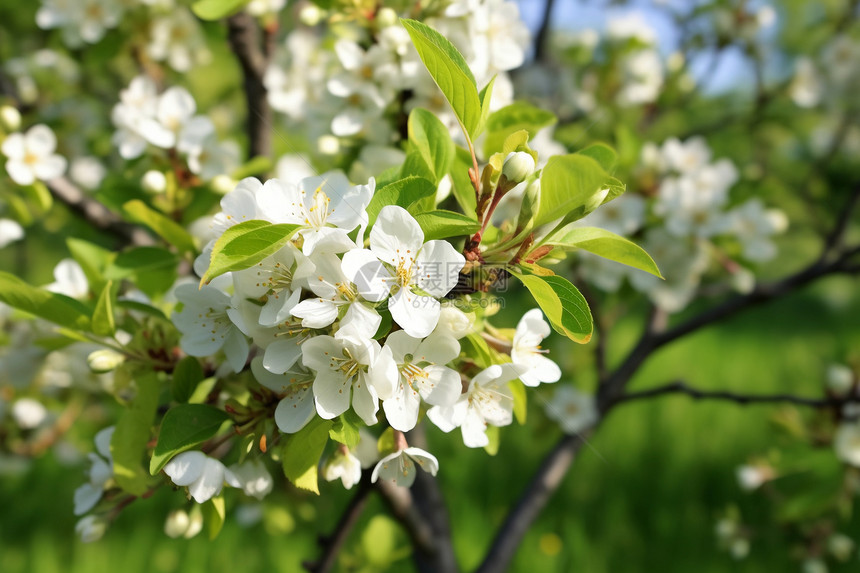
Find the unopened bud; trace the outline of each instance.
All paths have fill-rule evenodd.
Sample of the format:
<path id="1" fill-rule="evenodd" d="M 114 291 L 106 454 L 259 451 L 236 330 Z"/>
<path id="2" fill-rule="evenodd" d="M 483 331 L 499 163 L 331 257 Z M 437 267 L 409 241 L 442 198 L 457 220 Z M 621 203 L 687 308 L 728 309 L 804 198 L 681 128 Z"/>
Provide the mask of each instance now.
<path id="1" fill-rule="evenodd" d="M 171 511 L 168 515 L 164 525 L 164 531 L 166 535 L 172 538 L 178 538 L 184 535 L 190 524 L 190 518 L 187 512 L 182 509 Z"/>
<path id="2" fill-rule="evenodd" d="M 325 16 L 325 12 L 318 6 L 312 3 L 308 3 L 300 10 L 299 18 L 302 24 L 312 27 L 320 23 Z"/>
<path id="3" fill-rule="evenodd" d="M 830 391 L 837 395 L 845 395 L 850 391 L 854 384 L 854 373 L 849 367 L 841 364 L 830 364 L 827 370 L 827 386 Z"/>
<path id="4" fill-rule="evenodd" d="M 524 152 L 510 152 L 503 163 L 502 174 L 510 183 L 520 183 L 529 177 L 534 171 L 536 166 L 535 161 L 531 154 Z"/>
<path id="5" fill-rule="evenodd" d="M 88 356 L 87 361 L 89 368 L 95 373 L 106 373 L 115 369 L 125 361 L 125 357 L 121 354 L 113 350 L 107 349 L 101 349 L 93 352 Z"/>
<path id="6" fill-rule="evenodd" d="M 5 106 L 0 107 L 0 127 L 7 132 L 14 132 L 19 130 L 21 126 L 21 116 L 18 110 L 11 106 Z"/>
<path id="7" fill-rule="evenodd" d="M 323 135 L 317 141 L 317 148 L 320 153 L 326 155 L 336 155 L 340 150 L 340 141 L 336 136 L 330 135 Z"/>
<path id="8" fill-rule="evenodd" d="M 397 24 L 399 20 L 398 14 L 391 7 L 383 7 L 376 13 L 376 21 L 379 28 L 389 27 Z"/>
<path id="9" fill-rule="evenodd" d="M 84 543 L 89 543 L 97 541 L 103 537 L 108 525 L 107 521 L 103 518 L 93 515 L 85 517 L 78 522 L 75 527 L 76 532 Z"/>
<path id="10" fill-rule="evenodd" d="M 166 177 L 163 172 L 155 170 L 149 170 L 142 176 L 141 183 L 142 187 L 145 191 L 156 194 L 165 192 L 167 185 Z"/>

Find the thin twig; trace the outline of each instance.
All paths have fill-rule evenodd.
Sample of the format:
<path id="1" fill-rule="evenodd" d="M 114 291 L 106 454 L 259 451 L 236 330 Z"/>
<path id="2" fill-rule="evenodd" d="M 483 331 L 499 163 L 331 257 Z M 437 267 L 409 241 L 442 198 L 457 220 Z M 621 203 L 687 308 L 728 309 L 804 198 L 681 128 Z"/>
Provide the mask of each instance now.
<path id="1" fill-rule="evenodd" d="M 100 202 L 82 191 L 70 181 L 64 177 L 49 180 L 46 184 L 54 199 L 64 204 L 73 212 L 78 214 L 94 227 L 112 234 L 119 238 L 126 244 L 141 246 L 146 246 L 154 244 L 154 240 L 144 229 L 127 223 Z"/>
<path id="2" fill-rule="evenodd" d="M 319 538 L 322 546 L 322 554 L 317 561 L 303 563 L 304 568 L 311 573 L 326 573 L 332 570 L 336 563 L 338 555 L 352 530 L 355 526 L 367 504 L 368 498 L 373 489 L 369 479 L 369 475 L 366 471 L 361 480 L 357 491 L 345 509 L 338 522 L 333 533 L 329 536 Z"/>
<path id="3" fill-rule="evenodd" d="M 703 390 L 690 386 L 682 381 L 677 381 L 668 384 L 640 391 L 625 393 L 616 400 L 615 404 L 659 397 L 672 394 L 682 394 L 697 400 L 714 400 L 729 401 L 741 405 L 786 403 L 814 408 L 835 408 L 853 402 L 860 402 L 860 397 L 850 396 L 842 398 L 834 397 L 814 398 L 798 396 L 793 394 L 749 395 L 726 391 L 717 391 Z"/>

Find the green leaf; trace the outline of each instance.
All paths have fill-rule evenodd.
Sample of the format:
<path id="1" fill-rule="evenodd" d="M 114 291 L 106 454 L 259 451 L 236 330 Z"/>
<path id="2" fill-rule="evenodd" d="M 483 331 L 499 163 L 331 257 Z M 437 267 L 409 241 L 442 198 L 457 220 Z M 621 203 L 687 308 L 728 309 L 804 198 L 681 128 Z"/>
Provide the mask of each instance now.
<path id="1" fill-rule="evenodd" d="M 90 331 L 91 326 L 90 311 L 85 305 L 76 300 L 69 297 L 32 286 L 12 274 L 0 271 L 0 301 L 10 306 L 67 328 L 74 330 Z"/>
<path id="2" fill-rule="evenodd" d="M 602 190 L 606 188 L 607 175 L 599 163 L 592 158 L 577 153 L 568 155 L 551 157 L 542 171 L 540 199 L 534 221 L 535 227 L 563 217 L 576 220 L 593 211 L 603 200 Z"/>
<path id="3" fill-rule="evenodd" d="M 577 152 L 577 154 L 590 157 L 599 163 L 602 168 L 607 172 L 611 172 L 617 161 L 617 153 L 610 147 L 601 143 L 595 143 Z"/>
<path id="4" fill-rule="evenodd" d="M 232 15 L 240 11 L 250 0 L 198 0 L 190 6 L 195 15 L 204 20 L 218 20 Z"/>
<path id="5" fill-rule="evenodd" d="M 415 203 L 427 197 L 434 196 L 436 192 L 436 188 L 431 182 L 424 178 L 415 176 L 409 176 L 393 182 L 377 190 L 374 194 L 366 209 L 369 219 L 369 224 L 373 226 L 381 209 L 389 205 L 397 205 L 407 209 Z"/>
<path id="6" fill-rule="evenodd" d="M 562 277 L 556 275 L 548 276 L 538 276 L 512 272 L 511 274 L 523 283 L 530 292 L 556 331 L 566 336 L 577 343 L 586 343 L 591 339 L 593 328 L 592 317 L 586 300 L 574 285 Z"/>
<path id="7" fill-rule="evenodd" d="M 272 160 L 268 157 L 264 156 L 256 156 L 248 161 L 237 169 L 231 174 L 231 178 L 237 181 L 249 177 L 266 173 L 272 170 L 273 166 Z"/>
<path id="8" fill-rule="evenodd" d="M 181 403 L 186 403 L 193 394 L 198 385 L 204 378 L 204 373 L 198 360 L 194 357 L 190 356 L 186 356 L 176 364 L 173 373 L 171 390 L 174 400 Z"/>
<path id="9" fill-rule="evenodd" d="M 421 108 L 415 108 L 410 114 L 408 120 L 408 128 L 409 140 L 426 164 L 434 177 L 434 183 L 438 185 L 441 180 L 449 171 L 455 155 L 455 146 L 447 128 L 442 123 L 432 112 Z"/>
<path id="10" fill-rule="evenodd" d="M 167 320 L 167 317 L 162 310 L 148 304 L 133 300 L 123 299 L 119 299 L 115 302 L 117 307 L 146 314 L 161 319 Z"/>
<path id="11" fill-rule="evenodd" d="M 485 127 L 489 117 L 493 90 L 497 76 L 494 75 L 479 93 L 479 99 L 481 106 L 481 114 L 478 126 L 476 127 L 475 134 L 476 136 L 480 134 Z"/>
<path id="12" fill-rule="evenodd" d="M 495 456 L 498 452 L 500 444 L 500 432 L 498 426 L 488 425 L 486 428 L 486 434 L 489 441 L 487 445 L 483 447 L 490 456 Z"/>
<path id="13" fill-rule="evenodd" d="M 107 337 L 115 335 L 116 327 L 113 306 L 113 281 L 108 281 L 105 285 L 98 299 L 93 313 L 91 325 L 94 334 Z"/>
<path id="14" fill-rule="evenodd" d="M 136 377 L 137 394 L 117 423 L 111 442 L 110 448 L 113 461 L 114 478 L 122 489 L 136 496 L 146 494 L 149 479 L 143 466 L 143 460 L 150 438 L 153 421 L 158 403 L 160 381 L 156 372 L 146 372 Z"/>
<path id="15" fill-rule="evenodd" d="M 168 243 L 176 247 L 179 251 L 191 253 L 197 252 L 193 237 L 182 227 L 177 223 L 149 207 L 141 200 L 127 201 L 123 206 L 123 211 L 131 221 L 145 225 L 150 228 Z"/>
<path id="16" fill-rule="evenodd" d="M 310 491 L 319 495 L 318 480 L 318 464 L 329 438 L 329 431 L 332 425 L 331 421 L 316 417 L 296 434 L 282 436 L 285 442 L 282 452 L 282 462 L 285 475 L 296 487 Z"/>
<path id="17" fill-rule="evenodd" d="M 154 271 L 159 271 L 167 269 L 175 269 L 179 261 L 177 255 L 163 248 L 147 246 L 132 248 L 119 254 L 105 272 L 106 279 L 120 279 L 129 277 L 139 274 L 147 274 Z"/>
<path id="18" fill-rule="evenodd" d="M 105 282 L 105 274 L 106 270 L 110 264 L 115 258 L 116 254 L 90 242 L 75 238 L 67 238 L 66 241 L 67 246 L 73 258 L 81 267 L 86 277 L 91 289 L 95 292 L 100 292 Z"/>
<path id="19" fill-rule="evenodd" d="M 514 380 L 508 383 L 513 395 L 513 413 L 517 421 L 520 425 L 524 425 L 526 423 L 527 413 L 527 394 L 525 386 L 520 380 Z"/>
<path id="20" fill-rule="evenodd" d="M 434 29 L 418 21 L 407 19 L 400 19 L 407 30 L 423 62 L 452 108 L 467 136 L 473 138 L 480 123 L 482 110 L 475 79 L 464 58 L 452 44 Z"/>
<path id="21" fill-rule="evenodd" d="M 224 524 L 226 514 L 225 507 L 225 503 L 223 495 L 212 498 L 202 506 L 203 514 L 207 529 L 208 535 L 210 540 L 214 540 L 220 532 Z"/>
<path id="22" fill-rule="evenodd" d="M 359 429 L 364 425 L 352 409 L 337 417 L 329 432 L 330 438 L 350 448 L 354 448 L 358 443 L 360 439 Z"/>
<path id="23" fill-rule="evenodd" d="M 555 123 L 557 119 L 553 113 L 524 102 L 515 102 L 491 114 L 488 118 L 486 126 L 487 134 L 484 146 L 484 154 L 487 158 L 494 153 L 501 151 L 506 138 L 513 133 L 522 130 L 526 130 L 530 138 L 534 138 L 538 131 Z"/>
<path id="24" fill-rule="evenodd" d="M 155 475 L 167 464 L 172 457 L 197 445 L 207 440 L 216 434 L 224 422 L 231 418 L 225 412 L 212 406 L 201 404 L 181 404 L 168 410 L 163 419 L 156 444 L 150 464 L 150 474 Z"/>
<path id="25" fill-rule="evenodd" d="M 429 212 L 416 214 L 415 218 L 424 232 L 424 237 L 425 241 L 448 238 L 457 236 L 470 235 L 480 230 L 480 224 L 474 219 L 462 214 L 445 210 L 437 210 Z"/>
<path id="26" fill-rule="evenodd" d="M 299 226 L 291 224 L 273 224 L 259 220 L 250 220 L 228 228 L 216 242 L 213 249 L 209 268 L 202 279 L 201 284 L 206 283 L 227 272 L 249 268 L 281 249 L 290 239 Z"/>
<path id="27" fill-rule="evenodd" d="M 627 239 L 603 229 L 591 227 L 576 227 L 565 230 L 551 238 L 545 243 L 564 249 L 582 249 L 597 255 L 644 271 L 659 277 L 663 278 L 656 264 L 647 252 L 639 246 Z"/>
<path id="28" fill-rule="evenodd" d="M 494 363 L 494 359 L 492 351 L 486 341 L 477 333 L 472 332 L 460 340 L 461 346 L 461 353 L 481 368 L 487 368 Z"/>
<path id="29" fill-rule="evenodd" d="M 450 172 L 452 179 L 452 193 L 465 214 L 470 215 L 476 214 L 476 192 L 468 174 L 469 169 L 473 167 L 471 156 L 467 150 L 457 147 L 456 154 Z"/>

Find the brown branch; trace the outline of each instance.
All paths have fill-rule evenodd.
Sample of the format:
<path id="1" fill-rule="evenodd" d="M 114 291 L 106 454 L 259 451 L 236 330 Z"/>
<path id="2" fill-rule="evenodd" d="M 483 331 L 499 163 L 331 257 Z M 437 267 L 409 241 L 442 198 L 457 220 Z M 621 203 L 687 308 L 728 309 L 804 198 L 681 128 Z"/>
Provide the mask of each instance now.
<path id="1" fill-rule="evenodd" d="M 47 187 L 54 199 L 66 205 L 70 210 L 83 218 L 91 225 L 96 228 L 110 233 L 122 240 L 125 244 L 141 246 L 146 246 L 154 244 L 153 238 L 142 228 L 126 223 L 117 215 L 100 202 L 82 191 L 65 177 L 59 177 L 46 182 Z"/>
<path id="2" fill-rule="evenodd" d="M 415 501 L 410 489 L 404 488 L 387 481 L 381 481 L 376 484 L 378 489 L 394 517 L 403 525 L 410 537 L 416 551 L 432 553 L 434 546 L 434 533 L 429 523 L 416 506 Z"/>
<path id="3" fill-rule="evenodd" d="M 536 36 L 534 44 L 535 60 L 538 62 L 544 62 L 549 51 L 548 38 L 551 26 L 552 16 L 555 0 L 544 0 L 544 9 L 542 15 L 541 23 Z"/>
<path id="4" fill-rule="evenodd" d="M 322 554 L 316 562 L 303 562 L 303 568 L 312 573 L 326 573 L 334 568 L 338 555 L 352 530 L 355 526 L 367 504 L 369 495 L 373 490 L 369 478 L 369 473 L 365 472 L 360 482 L 358 490 L 345 509 L 338 522 L 333 533 L 329 536 L 320 538 L 320 544 L 322 548 Z"/>
<path id="5" fill-rule="evenodd" d="M 511 511 L 497 534 L 482 563 L 475 573 L 501 573 L 507 570 L 524 536 L 561 483 L 579 450 L 585 442 L 587 436 L 576 435 L 563 437 L 546 457 L 535 475 L 524 491 L 517 504 Z"/>
<path id="6" fill-rule="evenodd" d="M 683 394 L 695 400 L 719 400 L 733 402 L 740 405 L 759 404 L 772 404 L 785 403 L 814 408 L 835 408 L 846 404 L 860 401 L 859 396 L 813 398 L 799 396 L 791 394 L 753 395 L 743 394 L 727 391 L 715 391 L 703 390 L 690 386 L 682 381 L 676 381 L 668 384 L 640 391 L 624 393 L 616 400 L 615 404 L 658 397 L 673 394 Z"/>
<path id="7" fill-rule="evenodd" d="M 267 100 L 267 91 L 263 81 L 273 46 L 274 30 L 267 28 L 264 33 L 266 38 L 261 39 L 261 31 L 256 19 L 245 12 L 240 12 L 227 19 L 229 45 L 239 61 L 243 76 L 243 85 L 248 111 L 247 120 L 247 133 L 249 141 L 248 159 L 258 156 L 270 156 L 272 151 L 271 138 L 272 112 Z"/>

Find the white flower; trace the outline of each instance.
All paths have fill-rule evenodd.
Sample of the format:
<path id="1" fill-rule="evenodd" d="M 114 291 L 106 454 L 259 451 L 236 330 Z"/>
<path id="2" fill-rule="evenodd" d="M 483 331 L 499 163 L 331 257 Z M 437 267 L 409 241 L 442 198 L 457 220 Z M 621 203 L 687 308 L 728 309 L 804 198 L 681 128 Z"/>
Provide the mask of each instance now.
<path id="1" fill-rule="evenodd" d="M 641 229 L 645 222 L 646 202 L 641 196 L 627 193 L 595 210 L 584 218 L 577 222 L 577 225 L 598 227 L 623 236 L 629 236 Z"/>
<path id="2" fill-rule="evenodd" d="M 261 211 L 272 217 L 274 222 L 296 224 L 302 227 L 298 233 L 302 239 L 302 252 L 308 256 L 316 252 L 340 253 L 355 247 L 355 243 L 347 234 L 360 225 L 367 225 L 367 216 L 365 209 L 373 194 L 375 187 L 375 180 L 371 178 L 366 185 L 351 186 L 343 173 L 335 170 L 322 175 L 302 179 L 298 186 L 280 180 L 269 180 L 256 197 Z"/>
<path id="3" fill-rule="evenodd" d="M 286 0 L 251 0 L 245 8 L 248 13 L 256 17 L 264 16 L 268 14 L 276 14 L 286 6 Z"/>
<path id="4" fill-rule="evenodd" d="M 512 344 L 511 357 L 514 364 L 522 367 L 522 372 L 519 377 L 525 385 L 535 387 L 542 382 L 546 383 L 557 382 L 561 376 L 561 370 L 555 363 L 544 355 L 547 351 L 541 349 L 540 344 L 551 332 L 549 324 L 544 320 L 540 309 L 532 309 L 523 316 L 517 325 Z"/>
<path id="5" fill-rule="evenodd" d="M 839 427 L 835 435 L 834 444 L 837 456 L 841 460 L 855 467 L 860 467 L 860 423 L 856 422 L 843 422 Z"/>
<path id="6" fill-rule="evenodd" d="M 437 474 L 439 466 L 437 458 L 424 450 L 414 447 L 408 447 L 382 458 L 375 467 L 370 479 L 374 483 L 380 479 L 394 482 L 397 486 L 409 487 L 414 483 L 416 476 L 415 463 L 433 476 Z"/>
<path id="7" fill-rule="evenodd" d="M 358 458 L 345 447 L 337 450 L 326 462 L 322 469 L 322 474 L 326 481 L 332 481 L 340 479 L 344 488 L 350 489 L 361 480 L 362 465 Z"/>
<path id="8" fill-rule="evenodd" d="M 375 424 L 379 394 L 389 395 L 396 380 L 396 366 L 393 361 L 390 349 L 381 349 L 376 340 L 358 340 L 350 338 L 335 338 L 324 335 L 308 339 L 302 345 L 302 357 L 305 365 L 316 372 L 313 388 L 317 412 L 323 419 L 332 419 L 346 411 L 351 404 L 356 413 L 369 425 Z"/>
<path id="9" fill-rule="evenodd" d="M 357 249 L 344 254 L 344 272 L 357 287 L 364 298 L 371 301 L 380 301 L 390 294 L 388 306 L 394 320 L 408 334 L 416 338 L 423 338 L 430 334 L 438 323 L 441 311 L 440 304 L 436 297 L 444 297 L 457 283 L 459 272 L 465 264 L 465 259 L 448 241 L 434 240 L 424 243 L 424 234 L 417 222 L 406 210 L 398 206 L 386 206 L 380 212 L 370 234 L 370 250 Z M 416 287 L 428 294 L 420 294 L 414 291 Z"/>
<path id="10" fill-rule="evenodd" d="M 88 282 L 81 266 L 74 259 L 62 259 L 55 267 L 53 273 L 56 282 L 46 286 L 47 290 L 74 298 L 82 298 L 88 295 L 89 289 Z"/>
<path id="11" fill-rule="evenodd" d="M 92 463 L 89 472 L 89 481 L 76 489 L 74 495 L 74 515 L 81 515 L 91 510 L 101 498 L 106 485 L 113 476 L 113 463 L 110 448 L 110 444 L 115 428 L 114 426 L 110 426 L 97 433 L 94 440 L 97 453 L 90 453 L 88 457 Z"/>
<path id="12" fill-rule="evenodd" d="M 165 174 L 161 171 L 157 170 L 148 170 L 141 179 L 141 185 L 144 190 L 151 193 L 164 193 L 167 186 L 167 182 Z"/>
<path id="13" fill-rule="evenodd" d="M 274 415 L 276 425 L 280 431 L 289 434 L 298 432 L 312 419 L 316 412 L 314 402 L 312 387 L 314 376 L 305 369 L 295 365 L 291 365 L 292 370 L 286 370 L 280 374 L 273 373 L 263 366 L 264 359 L 258 356 L 251 361 L 251 369 L 254 376 L 260 384 L 278 394 L 281 398 Z M 300 355 L 301 350 L 297 347 Z"/>
<path id="14" fill-rule="evenodd" d="M 47 418 L 48 412 L 42 403 L 32 398 L 22 398 L 15 401 L 12 407 L 12 415 L 19 428 L 27 430 L 34 429 L 40 426 Z"/>
<path id="15" fill-rule="evenodd" d="M 116 27 L 119 22 L 123 12 L 123 6 L 115 0 L 42 0 L 42 5 L 36 15 L 36 21 L 38 26 L 43 29 L 49 29 L 58 28 L 62 29 L 64 42 L 70 47 L 75 48 L 80 46 L 84 42 L 95 44 L 103 38 L 107 29 Z"/>
<path id="16" fill-rule="evenodd" d="M 812 60 L 807 57 L 801 57 L 796 61 L 795 74 L 789 87 L 789 94 L 795 104 L 801 107 L 808 108 L 816 106 L 822 98 L 825 86 Z"/>
<path id="17" fill-rule="evenodd" d="M 147 47 L 148 54 L 156 61 L 166 61 L 170 67 L 179 72 L 188 72 L 195 63 L 204 63 L 209 59 L 210 55 L 199 23 L 189 10 L 177 8 L 152 21 L 150 42 Z"/>
<path id="18" fill-rule="evenodd" d="M 729 215 L 732 219 L 733 225 L 732 229 L 742 244 L 744 257 L 750 261 L 761 262 L 772 259 L 777 253 L 776 247 L 770 239 L 771 235 L 782 233 L 789 226 L 786 216 L 782 211 L 775 209 L 767 209 L 759 199 L 755 198 L 749 200 L 731 211 Z"/>
<path id="19" fill-rule="evenodd" d="M 311 265 L 292 244 L 288 244 L 277 252 L 252 267 L 232 273 L 236 291 L 239 297 L 258 299 L 265 302 L 261 310 L 259 322 L 262 326 L 275 326 L 289 319 L 291 309 L 300 301 L 301 289 L 295 277 L 302 265 Z"/>
<path id="20" fill-rule="evenodd" d="M 108 523 L 104 518 L 93 515 L 85 517 L 78 521 L 75 527 L 75 531 L 80 537 L 82 542 L 87 543 L 95 542 L 102 538 L 107 529 Z"/>
<path id="21" fill-rule="evenodd" d="M 842 396 L 847 394 L 854 385 L 855 381 L 854 373 L 850 367 L 840 364 L 830 364 L 827 369 L 827 374 L 826 379 L 828 389 L 838 395 Z"/>
<path id="22" fill-rule="evenodd" d="M 97 158 L 89 156 L 75 158 L 71 163 L 70 170 L 70 178 L 81 187 L 88 190 L 94 190 L 98 188 L 106 174 L 106 168 Z"/>
<path id="23" fill-rule="evenodd" d="M 0 248 L 6 247 L 11 243 L 19 240 L 24 237 L 24 230 L 19 223 L 10 219 L 0 218 Z"/>
<path id="24" fill-rule="evenodd" d="M 229 484 L 242 489 L 245 494 L 261 500 L 271 492 L 273 487 L 273 478 L 261 460 L 257 459 L 247 461 L 241 464 L 232 464 L 227 471 L 231 472 L 237 483 L 234 483 L 228 479 Z"/>
<path id="25" fill-rule="evenodd" d="M 509 425 L 512 421 L 513 395 L 507 383 L 519 376 L 519 369 L 512 364 L 493 365 L 481 371 L 472 378 L 468 389 L 453 406 L 444 407 L 436 406 L 430 409 L 427 414 L 431 421 L 446 433 L 460 426 L 465 446 L 474 448 L 487 446 L 489 442 L 486 432 L 487 425 L 502 426 Z"/>
<path id="26" fill-rule="evenodd" d="M 577 434 L 590 428 L 596 424 L 599 418 L 594 396 L 590 394 L 586 394 L 578 391 L 571 386 L 566 385 L 558 388 L 550 401 L 546 405 L 547 416 L 558 423 L 566 434 Z"/>
<path id="27" fill-rule="evenodd" d="M 203 516 L 199 506 L 195 505 L 189 512 L 181 509 L 171 511 L 166 518 L 164 528 L 165 534 L 172 538 L 177 538 L 182 537 L 186 539 L 192 538 L 202 531 L 203 523 Z"/>
<path id="28" fill-rule="evenodd" d="M 40 124 L 30 128 L 25 134 L 15 133 L 11 134 L 5 138 L 0 149 L 7 158 L 6 167 L 7 172 L 14 182 L 20 185 L 31 185 L 37 180 L 46 181 L 59 177 L 65 172 L 67 165 L 66 159 L 55 153 L 57 141 L 53 131 L 45 125 Z"/>
<path id="29" fill-rule="evenodd" d="M 736 475 L 740 487 L 745 491 L 753 491 L 774 477 L 772 469 L 768 466 L 756 465 L 742 465 L 737 468 Z"/>
<path id="30" fill-rule="evenodd" d="M 218 460 L 209 457 L 199 451 L 187 451 L 177 455 L 169 461 L 163 470 L 177 486 L 188 486 L 189 493 L 197 503 L 203 503 L 220 494 L 225 480 L 230 486 L 242 488 L 242 482 Z"/>
<path id="31" fill-rule="evenodd" d="M 455 339 L 444 335 L 432 335 L 423 340 L 412 337 L 403 331 L 396 331 L 388 336 L 385 346 L 391 350 L 392 357 L 398 368 L 399 376 L 394 392 L 390 396 L 384 397 L 383 406 L 387 420 L 394 429 L 406 432 L 413 429 L 417 423 L 420 406 L 422 400 L 433 406 L 451 406 L 456 402 L 463 390 L 459 372 L 445 366 L 459 355 L 460 345 Z"/>
<path id="32" fill-rule="evenodd" d="M 205 285 L 199 288 L 193 284 L 184 284 L 176 288 L 175 294 L 178 300 L 184 304 L 182 311 L 173 313 L 172 320 L 182 334 L 180 345 L 185 352 L 193 356 L 203 357 L 212 355 L 223 348 L 229 366 L 236 372 L 241 371 L 248 357 L 249 347 L 246 337 L 237 325 L 243 323 L 241 313 L 232 305 L 230 296 L 210 285 Z"/>
<path id="33" fill-rule="evenodd" d="M 465 313 L 454 305 L 451 300 L 441 305 L 440 318 L 434 331 L 434 333 L 453 337 L 458 340 L 468 335 L 473 330 L 475 318 L 474 313 Z"/>

